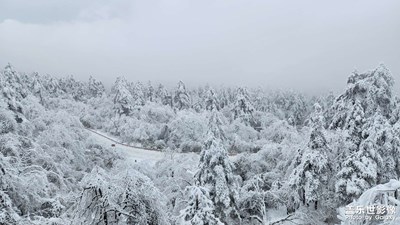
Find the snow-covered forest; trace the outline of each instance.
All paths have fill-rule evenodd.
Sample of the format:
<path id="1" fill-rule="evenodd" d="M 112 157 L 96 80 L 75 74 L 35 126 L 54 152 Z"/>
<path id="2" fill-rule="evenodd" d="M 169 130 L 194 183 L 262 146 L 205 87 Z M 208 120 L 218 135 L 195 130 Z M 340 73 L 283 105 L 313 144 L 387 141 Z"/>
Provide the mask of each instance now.
<path id="1" fill-rule="evenodd" d="M 345 220 L 342 209 L 356 200 L 373 204 L 384 203 L 375 195 L 366 194 L 390 184 L 393 189 L 392 206 L 399 207 L 396 202 L 398 183 L 391 179 L 398 179 L 400 175 L 400 101 L 395 94 L 393 76 L 383 64 L 367 72 L 353 72 L 343 84 L 343 92 L 336 95 L 328 92 L 317 96 L 291 91 L 266 90 L 262 88 L 200 86 L 190 89 L 180 80 L 174 88 L 166 88 L 163 84 L 143 83 L 118 77 L 110 89 L 92 77 L 86 82 L 69 77 L 58 78 L 50 75 L 19 72 L 9 64 L 0 73 L 0 224 L 94 225 L 139 224 L 194 224 L 203 225 L 226 224 L 368 224 L 368 221 Z M 100 137 L 90 131 L 98 132 L 128 145 L 148 149 L 150 155 L 144 160 L 128 157 L 122 148 L 99 141 Z M 398 225 L 398 221 L 381 221 L 374 222 Z M 151 157 L 155 150 L 162 156 L 156 159 Z"/>

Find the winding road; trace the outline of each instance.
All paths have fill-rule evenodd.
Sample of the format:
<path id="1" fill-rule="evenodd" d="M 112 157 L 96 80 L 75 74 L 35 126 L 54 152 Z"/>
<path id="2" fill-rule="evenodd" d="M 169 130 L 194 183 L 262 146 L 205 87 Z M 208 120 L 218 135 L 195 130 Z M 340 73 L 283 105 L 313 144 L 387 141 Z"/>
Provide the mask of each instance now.
<path id="1" fill-rule="evenodd" d="M 142 147 L 134 146 L 122 143 L 121 141 L 117 140 L 117 138 L 108 136 L 108 135 L 98 131 L 89 128 L 85 128 L 97 142 L 104 144 L 106 146 L 110 146 L 115 145 L 114 149 L 120 153 L 124 155 L 129 159 L 131 159 L 135 162 L 146 162 L 153 165 L 158 161 L 165 157 L 167 153 L 163 152 L 162 150 Z M 228 157 L 232 160 L 238 155 L 230 153 Z M 198 153 L 176 153 L 179 154 L 194 155 L 198 155 Z"/>
<path id="2" fill-rule="evenodd" d="M 166 153 L 159 151 L 161 150 L 139 147 L 133 146 L 125 144 L 117 140 L 99 132 L 91 129 L 85 128 L 86 130 L 90 132 L 92 139 L 93 137 L 96 141 L 105 146 L 110 146 L 115 145 L 114 149 L 119 153 L 125 156 L 135 162 L 141 162 L 148 163 L 154 165 L 158 161 L 165 157 Z"/>

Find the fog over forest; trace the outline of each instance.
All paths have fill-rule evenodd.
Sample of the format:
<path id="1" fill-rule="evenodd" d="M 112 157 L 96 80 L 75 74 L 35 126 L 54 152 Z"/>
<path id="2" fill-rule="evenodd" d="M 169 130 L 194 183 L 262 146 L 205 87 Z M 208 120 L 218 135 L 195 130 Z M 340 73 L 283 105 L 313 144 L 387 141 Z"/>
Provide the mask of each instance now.
<path id="1" fill-rule="evenodd" d="M 22 71 L 53 75 L 59 78 L 71 75 L 83 81 L 92 76 L 101 81 L 110 88 L 117 76 L 124 76 L 131 81 L 162 83 L 172 88 L 181 79 L 189 88 L 207 84 L 216 85 L 258 87 L 321 93 L 327 90 L 339 93 L 344 90 L 347 78 L 354 70 L 365 71 L 382 62 L 390 68 L 396 80 L 400 80 L 400 41 L 400 2 L 396 0 L 377 1 L 373 0 L 353 1 L 342 0 L 323 2 L 313 0 L 289 1 L 254 0 L 250 2 L 241 0 L 215 1 L 153 0 L 149 1 L 127 0 L 116 0 L 112 1 L 70 0 L 1 0 L 0 8 L 0 66 L 10 62 Z M 400 86 L 396 86 L 396 93 Z"/>

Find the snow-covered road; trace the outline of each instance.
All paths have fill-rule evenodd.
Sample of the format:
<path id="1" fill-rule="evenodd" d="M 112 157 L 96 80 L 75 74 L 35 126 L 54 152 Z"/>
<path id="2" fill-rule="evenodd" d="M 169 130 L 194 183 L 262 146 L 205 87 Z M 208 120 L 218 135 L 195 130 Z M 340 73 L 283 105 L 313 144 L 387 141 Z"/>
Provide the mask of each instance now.
<path id="1" fill-rule="evenodd" d="M 165 157 L 168 153 L 163 152 L 161 151 L 145 149 L 139 147 L 135 147 L 124 144 L 119 141 L 117 137 L 113 137 L 105 133 L 95 130 L 87 129 L 92 139 L 93 137 L 96 142 L 105 146 L 110 146 L 113 144 L 115 145 L 114 149 L 124 157 L 129 160 L 136 162 L 148 163 L 150 165 L 154 166 L 156 162 L 160 160 Z M 184 154 L 189 157 L 198 156 L 196 153 L 175 153 L 178 154 Z M 232 160 L 234 159 L 239 155 L 231 155 L 228 157 Z"/>
<path id="2" fill-rule="evenodd" d="M 97 131 L 93 132 L 92 130 L 86 129 L 89 130 L 90 138 L 93 138 L 97 142 L 105 146 L 110 146 L 115 143 L 115 150 L 127 159 L 131 159 L 133 161 L 146 163 L 147 162 L 153 166 L 156 162 L 164 157 L 166 153 L 164 153 L 160 151 L 155 151 L 142 149 L 119 144 L 117 139 L 113 137 L 109 137 L 109 136 L 103 133 L 101 133 Z"/>

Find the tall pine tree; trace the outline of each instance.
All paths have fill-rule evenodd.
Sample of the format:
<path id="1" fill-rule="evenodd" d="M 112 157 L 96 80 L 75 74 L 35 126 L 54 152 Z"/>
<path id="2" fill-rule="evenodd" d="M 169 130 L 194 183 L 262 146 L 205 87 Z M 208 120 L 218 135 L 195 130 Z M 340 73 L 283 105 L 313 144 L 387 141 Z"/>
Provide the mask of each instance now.
<path id="1" fill-rule="evenodd" d="M 348 86 L 345 92 L 336 99 L 332 107 L 332 117 L 329 127 L 331 129 L 340 129 L 347 132 L 347 138 L 348 145 L 344 147 L 340 155 L 339 159 L 342 163 L 337 174 L 336 193 L 343 202 L 348 203 L 372 186 L 397 176 L 397 161 L 392 155 L 398 151 L 396 145 L 397 140 L 393 134 L 394 130 L 389 121 L 394 110 L 395 102 L 393 95 L 393 78 L 389 71 L 383 64 L 374 70 L 360 74 L 356 72 L 348 78 Z"/>
<path id="2" fill-rule="evenodd" d="M 187 91 L 186 90 L 185 84 L 181 81 L 179 81 L 178 86 L 175 92 L 174 101 L 175 107 L 179 110 L 187 109 L 190 108 L 191 104 L 190 103 L 190 97 Z"/>
<path id="3" fill-rule="evenodd" d="M 113 101 L 114 103 L 114 110 L 120 115 L 125 114 L 123 115 L 128 115 L 132 112 L 133 108 L 133 98 L 129 90 L 129 87 L 127 81 L 122 77 L 118 77 L 111 91 L 114 97 Z"/>
<path id="4" fill-rule="evenodd" d="M 312 203 L 316 210 L 318 206 L 318 202 L 326 200 L 324 197 L 324 192 L 327 191 L 329 176 L 331 172 L 331 168 L 328 157 L 330 151 L 324 133 L 323 123 L 324 119 L 322 115 L 322 109 L 319 104 L 315 104 L 315 113 L 311 119 L 312 125 L 312 130 L 307 147 L 304 149 L 299 163 L 294 170 L 290 179 L 290 184 L 292 188 L 300 196 L 297 196 L 303 203 L 309 205 Z"/>

